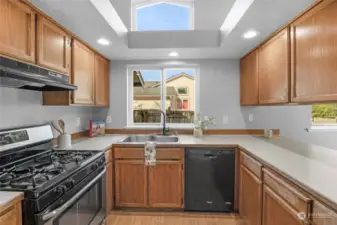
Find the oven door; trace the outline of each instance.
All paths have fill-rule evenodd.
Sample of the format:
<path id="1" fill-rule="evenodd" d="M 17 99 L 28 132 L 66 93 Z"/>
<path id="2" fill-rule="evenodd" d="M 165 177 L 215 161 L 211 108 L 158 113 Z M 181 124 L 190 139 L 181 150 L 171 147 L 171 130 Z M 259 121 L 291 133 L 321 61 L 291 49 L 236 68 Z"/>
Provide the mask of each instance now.
<path id="1" fill-rule="evenodd" d="M 38 215 L 38 224 L 41 225 L 98 225 L 102 223 L 105 219 L 106 215 L 106 195 L 105 197 L 106 189 L 106 167 L 104 170 L 91 176 L 90 175 L 85 179 L 81 182 L 82 186 L 78 187 L 78 185 L 74 187 L 72 191 L 53 204 L 43 213 Z"/>

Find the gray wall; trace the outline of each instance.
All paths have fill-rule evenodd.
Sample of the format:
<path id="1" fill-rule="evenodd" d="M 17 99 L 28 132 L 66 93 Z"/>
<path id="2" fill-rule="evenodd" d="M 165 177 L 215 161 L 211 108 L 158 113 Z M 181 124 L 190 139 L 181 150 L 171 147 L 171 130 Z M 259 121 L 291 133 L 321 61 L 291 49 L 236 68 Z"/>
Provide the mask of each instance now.
<path id="1" fill-rule="evenodd" d="M 112 123 L 107 125 L 108 128 L 125 128 L 127 119 L 126 107 L 127 101 L 127 91 L 126 87 L 127 65 L 154 64 L 170 64 L 174 63 L 187 64 L 200 64 L 200 108 L 203 115 L 211 115 L 217 118 L 217 123 L 215 129 L 225 128 L 230 129 L 270 129 L 272 128 L 281 130 L 281 135 L 292 139 L 299 140 L 306 143 L 310 143 L 332 148 L 337 149 L 337 132 L 308 132 L 304 129 L 311 127 L 311 106 L 270 106 L 248 107 L 240 107 L 239 102 L 240 95 L 239 81 L 240 77 L 238 60 L 185 60 L 173 62 L 174 61 L 143 61 L 114 61 L 111 63 L 110 78 L 110 108 L 93 108 L 93 119 L 105 119 L 109 114 L 112 118 Z M 226 125 L 221 122 L 224 115 L 228 115 L 229 121 Z M 248 121 L 249 114 L 253 114 L 255 119 L 251 122 Z"/>
<path id="2" fill-rule="evenodd" d="M 242 107 L 243 114 L 245 115 L 246 123 L 248 128 L 260 129 L 264 129 L 279 128 L 281 131 L 281 136 L 287 137 L 289 138 L 298 140 L 302 142 L 320 145 L 325 147 L 332 148 L 337 150 L 337 132 L 333 131 L 315 131 L 309 132 L 305 130 L 311 127 L 311 105 L 307 105 L 305 106 L 270 106 L 248 107 Z M 248 116 L 250 113 L 254 115 L 254 122 L 248 122 Z"/>
<path id="3" fill-rule="evenodd" d="M 2 129 L 20 126 L 34 125 L 43 123 L 47 123 L 53 120 L 63 119 L 66 124 L 66 133 L 73 133 L 88 129 L 88 122 L 92 116 L 92 108 L 84 107 L 55 106 L 42 106 L 42 93 L 33 91 L 13 89 L 10 88 L 0 87 L 0 129 Z M 81 117 L 81 124 L 78 128 L 76 124 L 76 117 Z"/>
<path id="4" fill-rule="evenodd" d="M 93 109 L 93 118 L 98 119 L 105 119 L 108 114 L 112 117 L 112 124 L 107 124 L 107 128 L 125 128 L 127 121 L 127 65 L 154 64 L 165 64 L 172 65 L 172 63 L 187 64 L 200 64 L 200 110 L 202 115 L 215 116 L 217 119 L 215 128 L 225 128 L 244 129 L 246 125 L 243 118 L 239 102 L 240 89 L 239 80 L 239 60 L 193 60 L 169 61 L 145 61 L 111 61 L 110 80 L 110 109 Z M 221 122 L 224 115 L 228 116 L 229 121 L 226 125 Z"/>

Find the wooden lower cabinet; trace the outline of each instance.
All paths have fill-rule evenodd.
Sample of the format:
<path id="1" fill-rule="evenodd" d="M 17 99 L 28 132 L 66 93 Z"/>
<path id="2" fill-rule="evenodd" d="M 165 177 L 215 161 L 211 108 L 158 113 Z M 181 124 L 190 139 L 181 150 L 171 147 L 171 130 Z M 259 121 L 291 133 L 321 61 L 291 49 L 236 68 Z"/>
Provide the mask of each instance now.
<path id="1" fill-rule="evenodd" d="M 246 166 L 240 165 L 240 176 L 239 209 L 240 214 L 245 220 L 249 225 L 261 225 L 262 205 L 262 181 L 245 167 Z"/>
<path id="2" fill-rule="evenodd" d="M 22 223 L 22 214 L 21 203 L 18 203 L 1 212 L 0 213 L 0 224 L 3 225 L 21 225 Z"/>
<path id="3" fill-rule="evenodd" d="M 147 169 L 144 164 L 144 160 L 115 160 L 115 184 L 116 192 L 115 190 L 116 203 L 116 207 L 147 207 Z"/>
<path id="4" fill-rule="evenodd" d="M 155 208 L 180 209 L 184 207 L 184 149 L 178 148 L 158 148 L 156 154 L 157 160 L 156 165 L 150 166 L 144 164 L 144 148 L 115 148 L 114 151 L 113 156 L 115 160 L 115 206 L 118 208 L 125 208 L 129 207 L 134 208 Z"/>
<path id="5" fill-rule="evenodd" d="M 157 165 L 148 167 L 149 171 L 149 190 L 148 194 L 149 202 L 149 206 L 153 208 L 183 208 L 183 181 L 184 183 L 183 174 L 183 162 L 179 161 L 157 161 Z"/>
<path id="6" fill-rule="evenodd" d="M 300 216 L 297 211 L 296 211 L 285 201 L 275 192 L 270 188 L 268 186 L 264 185 L 263 192 L 263 214 L 262 219 L 263 221 L 263 225 L 300 225 L 307 224 L 307 223 L 306 219 L 300 219 Z"/>
<path id="7" fill-rule="evenodd" d="M 114 191 L 114 187 L 113 182 L 114 178 L 113 171 L 113 162 L 111 161 L 109 162 L 108 163 L 106 169 L 106 197 L 107 215 L 113 209 L 114 205 L 114 194 L 113 196 Z"/>
<path id="8" fill-rule="evenodd" d="M 337 223 L 337 212 L 329 208 L 322 203 L 318 201 L 314 201 L 313 206 L 312 221 L 312 225 L 336 225 Z"/>

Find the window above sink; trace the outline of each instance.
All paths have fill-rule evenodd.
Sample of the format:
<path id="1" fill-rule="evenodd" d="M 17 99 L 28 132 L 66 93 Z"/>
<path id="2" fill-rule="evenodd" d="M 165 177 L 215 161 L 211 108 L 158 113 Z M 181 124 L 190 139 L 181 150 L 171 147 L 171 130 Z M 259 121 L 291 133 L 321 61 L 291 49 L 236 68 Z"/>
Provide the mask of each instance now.
<path id="1" fill-rule="evenodd" d="M 128 87 L 127 91 L 128 99 L 127 109 L 128 115 L 127 128 L 143 127 L 150 128 L 161 128 L 163 121 L 161 111 L 165 112 L 167 128 L 192 128 L 194 123 L 195 115 L 199 113 L 199 66 L 195 65 L 177 66 L 171 67 L 154 65 L 156 66 L 128 66 L 128 72 L 127 81 Z"/>

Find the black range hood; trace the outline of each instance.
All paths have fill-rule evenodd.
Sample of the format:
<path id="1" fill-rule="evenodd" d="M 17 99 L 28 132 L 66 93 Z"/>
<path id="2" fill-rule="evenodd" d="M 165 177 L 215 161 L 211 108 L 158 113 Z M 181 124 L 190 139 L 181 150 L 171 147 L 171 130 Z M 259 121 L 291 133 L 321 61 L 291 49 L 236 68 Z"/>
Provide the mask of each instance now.
<path id="1" fill-rule="evenodd" d="M 0 87 L 7 87 L 40 91 L 70 91 L 77 90 L 77 86 L 69 84 L 69 76 L 42 68 L 32 65 L 20 62 L 0 56 Z"/>

